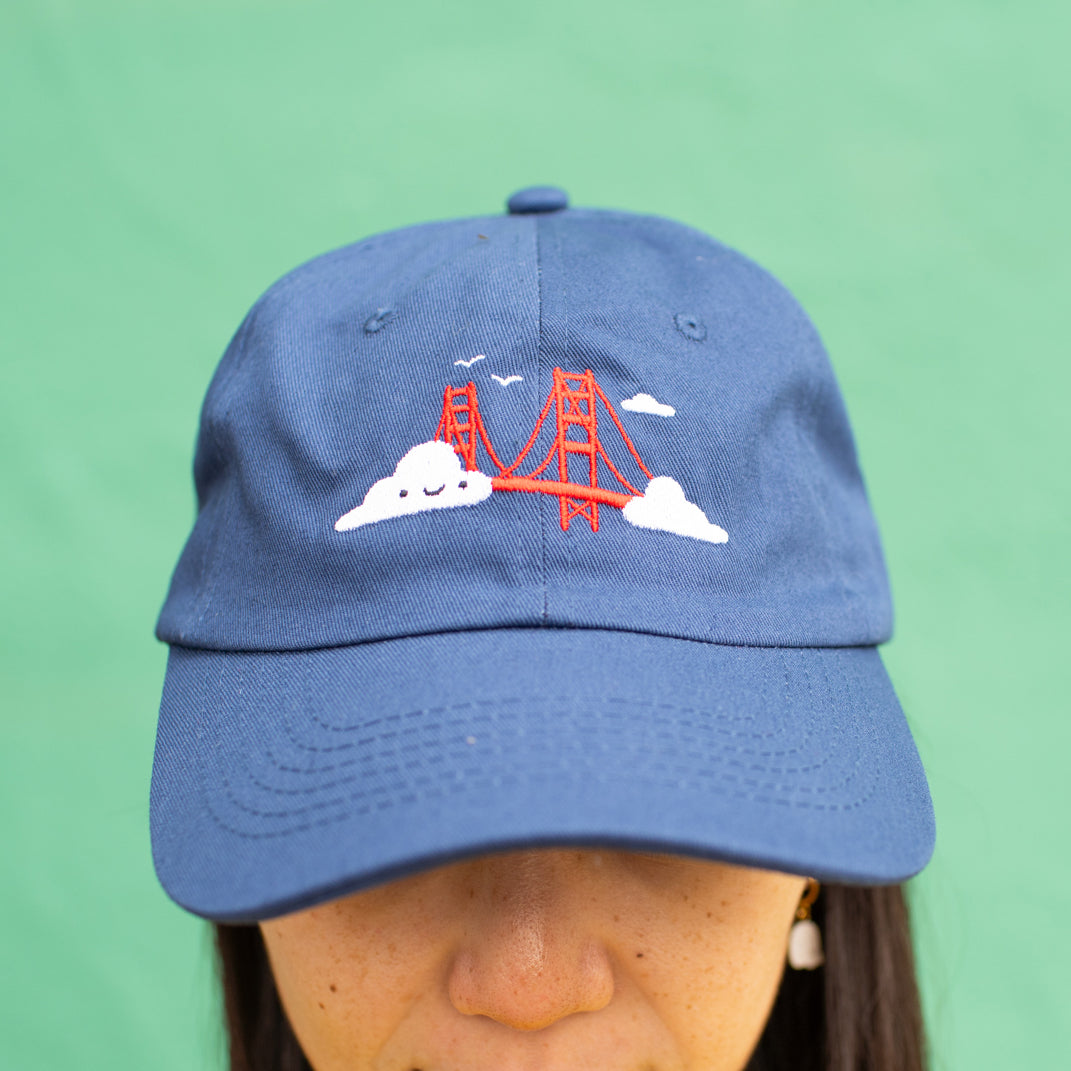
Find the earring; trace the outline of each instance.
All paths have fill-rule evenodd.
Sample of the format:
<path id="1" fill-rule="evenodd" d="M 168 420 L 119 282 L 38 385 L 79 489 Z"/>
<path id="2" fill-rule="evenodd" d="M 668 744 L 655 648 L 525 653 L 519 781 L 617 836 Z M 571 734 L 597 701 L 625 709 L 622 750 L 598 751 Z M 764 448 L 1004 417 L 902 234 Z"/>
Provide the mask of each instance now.
<path id="1" fill-rule="evenodd" d="M 813 970 L 823 965 L 825 961 L 820 930 L 818 926 L 811 918 L 811 907 L 819 894 L 820 884 L 814 879 L 809 877 L 806 887 L 796 911 L 796 920 L 791 929 L 789 940 L 787 957 L 789 966 L 796 970 Z"/>

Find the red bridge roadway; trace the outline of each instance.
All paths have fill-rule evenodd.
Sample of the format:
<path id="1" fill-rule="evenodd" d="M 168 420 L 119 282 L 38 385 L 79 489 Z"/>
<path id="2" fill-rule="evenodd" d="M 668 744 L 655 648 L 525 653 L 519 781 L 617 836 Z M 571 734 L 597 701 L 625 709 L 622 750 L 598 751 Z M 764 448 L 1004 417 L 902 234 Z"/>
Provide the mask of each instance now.
<path id="1" fill-rule="evenodd" d="M 529 491 L 568 496 L 603 502 L 622 509 L 633 496 L 597 486 L 577 484 L 529 477 L 495 476 L 491 478 L 493 490 Z"/>

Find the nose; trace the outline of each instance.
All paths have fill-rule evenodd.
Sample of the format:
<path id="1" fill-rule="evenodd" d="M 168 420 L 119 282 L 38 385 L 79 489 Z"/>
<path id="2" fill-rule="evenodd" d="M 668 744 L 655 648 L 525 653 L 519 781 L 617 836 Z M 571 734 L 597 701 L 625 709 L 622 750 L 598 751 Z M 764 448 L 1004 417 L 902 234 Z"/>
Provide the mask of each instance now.
<path id="1" fill-rule="evenodd" d="M 512 854 L 481 861 L 470 890 L 471 917 L 450 969 L 448 987 L 451 1004 L 463 1015 L 481 1015 L 520 1031 L 539 1031 L 575 1013 L 598 1010 L 610 1003 L 614 992 L 613 966 L 590 912 L 591 891 L 572 852 L 542 851 Z"/>

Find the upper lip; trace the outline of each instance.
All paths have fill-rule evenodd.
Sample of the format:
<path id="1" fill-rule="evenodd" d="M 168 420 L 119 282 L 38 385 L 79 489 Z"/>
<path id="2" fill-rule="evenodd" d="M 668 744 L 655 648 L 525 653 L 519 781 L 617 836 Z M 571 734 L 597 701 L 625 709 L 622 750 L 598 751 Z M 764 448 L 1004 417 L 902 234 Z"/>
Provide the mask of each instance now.
<path id="1" fill-rule="evenodd" d="M 425 495 L 432 496 L 439 494 L 445 487 L 445 482 L 440 487 L 433 491 L 429 491 L 425 486 L 423 490 Z"/>

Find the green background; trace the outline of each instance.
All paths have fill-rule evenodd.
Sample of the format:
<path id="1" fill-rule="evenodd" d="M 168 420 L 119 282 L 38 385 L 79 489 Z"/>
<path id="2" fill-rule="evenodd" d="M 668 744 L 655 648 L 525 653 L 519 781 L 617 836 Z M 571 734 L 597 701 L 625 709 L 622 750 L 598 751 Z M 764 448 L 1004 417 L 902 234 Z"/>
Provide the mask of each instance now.
<path id="1" fill-rule="evenodd" d="M 6 1068 L 221 1068 L 206 928 L 167 902 L 151 872 L 145 807 L 164 653 L 151 628 L 193 513 L 190 461 L 198 407 L 213 367 L 247 307 L 278 275 L 311 256 L 370 233 L 427 219 L 495 212 L 514 188 L 545 181 L 566 186 L 576 203 L 658 212 L 703 228 L 760 260 L 795 291 L 822 331 L 847 398 L 889 557 L 899 628 L 886 656 L 931 775 L 939 826 L 937 857 L 913 888 L 925 1000 L 938 1070 L 1063 1066 L 1071 1049 L 1068 816 L 1068 447 L 1069 127 L 1066 5 L 949 0 L 883 6 L 843 2 L 703 2 L 379 3 L 255 0 L 5 0 L 0 11 L 0 273 L 3 371 L 0 420 L 1 705 L 0 1064 Z"/>

